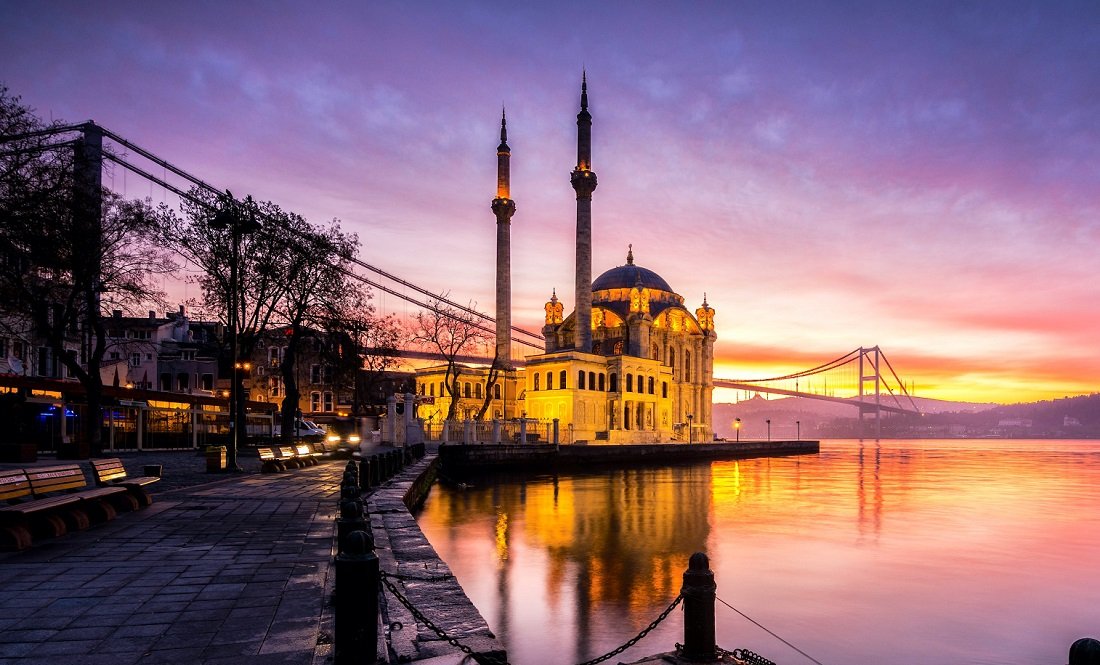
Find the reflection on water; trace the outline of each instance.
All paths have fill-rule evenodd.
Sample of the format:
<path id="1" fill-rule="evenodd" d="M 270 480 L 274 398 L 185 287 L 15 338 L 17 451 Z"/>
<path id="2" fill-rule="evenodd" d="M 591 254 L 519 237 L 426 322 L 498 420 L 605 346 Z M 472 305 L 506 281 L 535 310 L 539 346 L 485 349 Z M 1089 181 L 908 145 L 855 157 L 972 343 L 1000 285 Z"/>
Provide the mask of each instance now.
<path id="1" fill-rule="evenodd" d="M 676 596 L 691 552 L 704 550 L 710 556 L 721 598 L 825 663 L 1064 663 L 1069 644 L 1078 637 L 1100 633 L 1100 443 L 1084 441 L 914 441 L 886 442 L 826 441 L 819 455 L 559 476 L 531 476 L 481 481 L 465 491 L 437 485 L 418 517 L 422 528 L 519 665 L 576 663 L 619 646 L 645 626 Z M 717 610 L 717 639 L 724 648 L 747 647 L 781 663 L 809 662 L 720 604 Z M 683 635 L 678 611 L 637 646 L 617 658 L 625 662 L 671 648 Z"/>

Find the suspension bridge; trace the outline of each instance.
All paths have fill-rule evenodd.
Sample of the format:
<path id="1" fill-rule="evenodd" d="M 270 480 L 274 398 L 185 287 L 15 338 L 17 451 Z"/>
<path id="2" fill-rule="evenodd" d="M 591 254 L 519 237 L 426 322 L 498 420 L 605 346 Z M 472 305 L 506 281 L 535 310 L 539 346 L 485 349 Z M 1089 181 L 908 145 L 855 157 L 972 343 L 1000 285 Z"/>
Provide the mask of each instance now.
<path id="1" fill-rule="evenodd" d="M 804 370 L 777 377 L 736 379 L 714 377 L 714 387 L 843 403 L 860 409 L 860 418 L 872 412 L 879 420 L 883 413 L 921 414 L 920 409 L 879 346 L 858 348 L 826 363 Z M 50 142 L 0 151 L 0 157 L 21 152 L 72 149 L 82 156 L 84 166 L 96 183 L 101 183 L 105 163 L 110 162 L 184 200 L 216 212 L 220 208 L 195 192 L 204 192 L 223 204 L 243 205 L 224 191 L 104 127 L 90 121 L 80 124 L 55 126 L 15 136 L 0 137 L 0 145 L 41 137 Z M 490 334 L 495 333 L 495 318 L 395 275 L 354 256 L 345 256 L 349 266 L 345 271 L 349 278 L 422 309 L 449 316 L 456 312 L 477 329 Z M 541 352 L 544 348 L 543 335 L 512 325 L 514 344 Z M 415 349 L 404 349 L 400 355 L 417 359 L 439 359 L 438 355 Z M 262 234 L 265 222 L 275 223 L 253 207 Z M 463 362 L 490 362 L 490 357 L 463 356 Z M 140 166 L 131 155 L 145 162 Z M 160 177 L 153 172 L 158 168 L 162 171 Z"/>

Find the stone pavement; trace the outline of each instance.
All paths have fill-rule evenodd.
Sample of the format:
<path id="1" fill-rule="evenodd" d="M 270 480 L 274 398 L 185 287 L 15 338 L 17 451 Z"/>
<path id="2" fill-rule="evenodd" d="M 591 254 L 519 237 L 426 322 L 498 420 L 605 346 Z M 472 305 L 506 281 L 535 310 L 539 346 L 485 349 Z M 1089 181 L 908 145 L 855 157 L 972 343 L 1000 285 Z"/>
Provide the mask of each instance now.
<path id="1" fill-rule="evenodd" d="M 155 503 L 144 510 L 122 514 L 110 523 L 38 543 L 24 552 L 0 553 L 0 663 L 22 664 L 129 665 L 134 663 L 321 664 L 331 656 L 331 566 L 339 484 L 345 461 L 336 460 L 279 474 L 258 474 L 258 459 L 241 459 L 246 473 L 227 476 L 204 474 L 204 459 L 192 453 L 144 453 L 123 457 L 131 475 L 139 475 L 143 464 L 163 464 L 165 480 L 150 487 Z"/>

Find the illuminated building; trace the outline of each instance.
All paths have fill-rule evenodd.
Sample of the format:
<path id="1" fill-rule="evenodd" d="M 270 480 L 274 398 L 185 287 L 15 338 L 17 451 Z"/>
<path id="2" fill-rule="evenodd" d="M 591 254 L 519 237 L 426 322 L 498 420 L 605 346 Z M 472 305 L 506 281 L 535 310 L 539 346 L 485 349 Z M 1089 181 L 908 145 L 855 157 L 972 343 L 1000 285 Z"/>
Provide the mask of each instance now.
<path id="1" fill-rule="evenodd" d="M 582 79 L 581 106 L 578 116 L 578 161 L 570 177 L 577 199 L 574 312 L 567 315 L 555 292 L 545 306 L 544 353 L 526 357 L 526 368 L 506 372 L 504 391 L 516 397 L 514 411 L 506 397 L 486 411 L 485 418 L 514 417 L 523 414 L 546 424 L 557 418 L 565 441 L 625 443 L 672 441 L 708 441 L 714 438 L 711 411 L 713 380 L 714 311 L 705 300 L 693 313 L 660 275 L 635 263 L 631 245 L 624 264 L 591 279 L 591 200 L 598 183 L 591 159 L 591 115 L 588 108 L 586 79 Z M 511 154 L 502 117 L 498 162 L 497 196 L 491 204 L 497 223 L 497 354 L 504 368 L 512 364 L 506 353 L 510 345 L 510 223 L 517 207 L 510 197 L 509 162 Z M 445 392 L 442 366 L 417 371 L 418 392 L 429 395 L 438 388 L 437 411 L 443 413 L 451 395 Z M 489 370 L 462 369 L 460 382 L 473 389 L 472 395 L 462 394 L 459 415 L 466 416 L 479 404 L 477 383 L 484 384 Z"/>

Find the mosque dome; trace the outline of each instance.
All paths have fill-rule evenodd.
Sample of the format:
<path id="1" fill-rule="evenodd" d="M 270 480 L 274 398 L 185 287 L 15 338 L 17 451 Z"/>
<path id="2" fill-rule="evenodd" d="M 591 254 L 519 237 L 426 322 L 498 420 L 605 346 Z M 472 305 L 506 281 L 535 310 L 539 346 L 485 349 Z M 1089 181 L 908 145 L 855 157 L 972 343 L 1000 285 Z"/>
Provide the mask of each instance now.
<path id="1" fill-rule="evenodd" d="M 673 293 L 672 289 L 664 279 L 653 271 L 634 264 L 632 250 L 628 251 L 627 263 L 608 270 L 595 279 L 592 284 L 593 292 L 612 289 L 631 289 L 637 286 L 653 290 Z"/>

